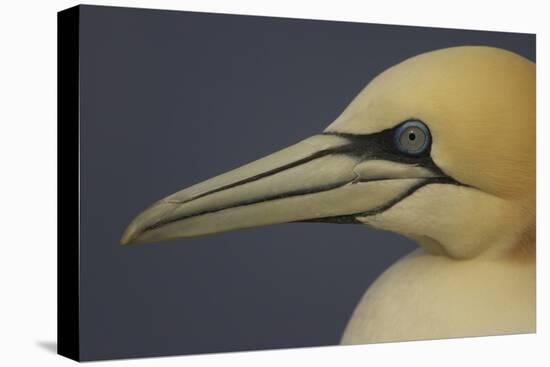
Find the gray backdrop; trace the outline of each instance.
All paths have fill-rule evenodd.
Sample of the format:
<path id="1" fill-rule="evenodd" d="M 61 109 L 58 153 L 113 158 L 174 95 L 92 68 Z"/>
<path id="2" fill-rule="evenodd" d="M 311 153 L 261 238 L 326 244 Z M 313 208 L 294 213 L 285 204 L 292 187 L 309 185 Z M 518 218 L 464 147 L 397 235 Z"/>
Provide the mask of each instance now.
<path id="1" fill-rule="evenodd" d="M 457 45 L 490 45 L 508 49 L 535 60 L 535 35 L 257 17 L 84 6 L 81 14 L 81 351 L 83 360 L 326 345 L 337 344 L 354 307 L 371 282 L 396 259 L 415 248 L 413 243 L 398 235 L 355 225 L 313 224 L 288 224 L 252 229 L 194 239 L 123 247 L 118 244 L 122 232 L 130 220 L 149 204 L 177 190 L 260 157 L 323 130 L 373 77 L 393 64 L 425 51 Z"/>

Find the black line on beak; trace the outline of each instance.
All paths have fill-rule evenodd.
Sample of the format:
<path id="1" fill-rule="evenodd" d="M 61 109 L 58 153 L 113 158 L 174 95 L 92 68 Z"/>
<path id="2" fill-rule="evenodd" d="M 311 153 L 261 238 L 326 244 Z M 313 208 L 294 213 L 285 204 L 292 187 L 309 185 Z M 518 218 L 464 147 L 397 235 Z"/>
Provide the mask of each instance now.
<path id="1" fill-rule="evenodd" d="M 406 198 L 413 194 L 421 188 L 431 184 L 449 184 L 467 187 L 470 187 L 461 183 L 448 176 L 443 176 L 441 177 L 436 177 L 424 180 L 413 186 L 392 200 L 385 204 L 367 211 L 347 215 L 335 216 L 314 219 L 295 222 L 305 222 L 307 223 L 320 222 L 342 224 L 365 224 L 357 219 L 359 217 L 364 217 L 379 214 L 391 208 Z"/>
<path id="2" fill-rule="evenodd" d="M 172 223 L 190 218 L 213 213 L 229 209 L 271 201 L 291 197 L 317 193 L 327 191 L 341 187 L 353 182 L 353 180 L 331 185 L 319 186 L 313 189 L 296 190 L 269 196 L 247 200 L 244 200 L 230 205 L 226 205 L 212 208 L 195 213 L 166 219 L 158 222 L 145 228 L 142 232 L 155 229 L 164 225 Z"/>
<path id="3" fill-rule="evenodd" d="M 328 149 L 326 150 L 321 150 L 301 159 L 291 162 L 281 166 L 261 173 L 250 177 L 245 178 L 240 180 L 209 191 L 195 196 L 186 200 L 179 201 L 173 200 L 168 201 L 169 203 L 178 204 L 183 204 L 211 194 L 229 189 L 238 186 L 248 183 L 253 182 L 258 180 L 295 167 L 313 160 L 319 158 L 323 157 L 332 153 L 336 153 L 334 149 Z"/>

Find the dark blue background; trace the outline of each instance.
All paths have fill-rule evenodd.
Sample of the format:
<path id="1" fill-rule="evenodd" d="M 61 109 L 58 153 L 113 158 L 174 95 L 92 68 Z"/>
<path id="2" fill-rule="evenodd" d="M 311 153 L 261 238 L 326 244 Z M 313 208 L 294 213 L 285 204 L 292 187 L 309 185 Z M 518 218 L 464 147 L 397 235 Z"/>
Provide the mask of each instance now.
<path id="1" fill-rule="evenodd" d="M 310 224 L 288 224 L 245 230 L 196 239 L 123 247 L 118 244 L 122 232 L 130 220 L 149 204 L 182 188 L 255 159 L 323 130 L 370 80 L 385 69 L 405 59 L 430 50 L 459 45 L 490 45 L 508 49 L 535 60 L 535 35 L 211 14 L 85 6 L 81 8 L 81 250 L 81 348 L 82 360 L 326 345 L 337 344 L 356 303 L 373 280 L 396 259 L 415 248 L 413 243 L 401 236 L 356 225 Z"/>

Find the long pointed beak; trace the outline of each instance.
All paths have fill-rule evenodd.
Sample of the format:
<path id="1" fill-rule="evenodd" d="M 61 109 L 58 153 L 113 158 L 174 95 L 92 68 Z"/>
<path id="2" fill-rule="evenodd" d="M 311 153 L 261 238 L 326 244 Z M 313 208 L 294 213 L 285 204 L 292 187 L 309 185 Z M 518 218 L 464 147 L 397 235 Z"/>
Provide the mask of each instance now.
<path id="1" fill-rule="evenodd" d="M 137 216 L 128 226 L 120 242 L 124 244 L 193 237 L 245 228 L 295 221 L 332 221 L 381 208 L 395 200 L 434 175 L 431 171 L 421 167 L 380 160 L 357 153 L 350 139 L 338 134 L 325 133 L 311 137 L 287 148 L 246 165 L 173 194 L 157 202 Z"/>

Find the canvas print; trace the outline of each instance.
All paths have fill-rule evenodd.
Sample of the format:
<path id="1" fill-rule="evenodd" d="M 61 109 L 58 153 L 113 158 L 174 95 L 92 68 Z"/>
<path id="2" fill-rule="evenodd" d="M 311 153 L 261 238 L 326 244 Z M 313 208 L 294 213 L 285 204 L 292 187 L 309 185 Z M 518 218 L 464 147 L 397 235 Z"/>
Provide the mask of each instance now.
<path id="1" fill-rule="evenodd" d="M 535 35 L 524 34 L 90 6 L 81 6 L 59 13 L 60 124 L 74 134 L 60 140 L 60 168 L 79 175 L 67 188 L 59 215 L 73 216 L 73 232 L 59 239 L 59 353 L 78 360 L 89 360 L 347 344 L 363 344 L 536 332 L 535 305 L 535 150 Z"/>

